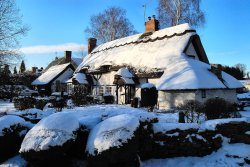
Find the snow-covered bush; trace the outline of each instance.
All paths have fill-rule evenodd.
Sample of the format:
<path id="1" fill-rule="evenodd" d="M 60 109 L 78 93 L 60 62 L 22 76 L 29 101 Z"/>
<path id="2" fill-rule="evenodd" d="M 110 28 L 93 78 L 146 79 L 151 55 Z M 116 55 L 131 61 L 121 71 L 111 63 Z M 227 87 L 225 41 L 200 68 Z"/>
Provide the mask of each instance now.
<path id="1" fill-rule="evenodd" d="M 42 110 L 43 110 L 43 109 L 48 102 L 48 100 L 44 99 L 36 99 L 35 106 L 35 108 Z"/>
<path id="2" fill-rule="evenodd" d="M 149 107 L 149 110 L 152 111 L 154 107 L 157 103 L 158 96 L 158 92 L 154 84 L 148 83 L 146 83 L 141 86 L 141 106 L 144 107 Z"/>
<path id="3" fill-rule="evenodd" d="M 138 162 L 137 152 L 138 148 L 138 138 L 139 122 L 138 118 L 125 114 L 115 116 L 107 119 L 95 126 L 91 131 L 88 140 L 87 144 L 86 149 L 88 160 L 90 166 L 120 166 L 129 165 L 133 166 L 136 161 Z"/>
<path id="4" fill-rule="evenodd" d="M 204 104 L 204 106 L 203 110 L 206 115 L 206 116 L 208 120 L 213 119 L 226 118 L 230 118 L 234 117 L 234 116 L 237 112 L 236 106 L 233 104 L 221 98 L 211 98 L 213 99 L 208 99 Z"/>
<path id="5" fill-rule="evenodd" d="M 30 97 L 15 97 L 14 100 L 14 107 L 19 110 L 23 110 L 31 108 L 33 108 L 35 104 L 36 100 L 34 98 Z"/>
<path id="6" fill-rule="evenodd" d="M 67 152 L 73 144 L 76 139 L 76 133 L 79 128 L 79 124 L 78 120 L 76 116 L 70 113 L 63 112 L 61 113 L 56 113 L 49 116 L 43 119 L 28 132 L 23 141 L 21 147 L 20 152 L 23 157 L 28 161 L 32 163 L 40 163 L 40 164 L 44 163 L 48 160 L 55 162 L 55 163 L 59 163 L 61 159 L 65 156 Z"/>
<path id="7" fill-rule="evenodd" d="M 35 124 L 39 122 L 42 119 L 50 115 L 55 113 L 55 110 L 53 109 L 45 109 L 44 111 L 39 109 L 33 108 L 32 109 L 28 109 L 20 111 L 15 111 L 9 112 L 6 114 L 16 115 L 21 117 L 25 119 L 25 120 Z"/>
<path id="8" fill-rule="evenodd" d="M 87 100 L 86 97 L 87 99 L 86 95 L 87 97 L 86 88 L 85 86 L 75 86 L 73 91 L 71 95 L 72 99 L 73 102 L 75 106 L 79 106 L 87 104 Z"/>
<path id="9" fill-rule="evenodd" d="M 201 120 L 201 118 L 204 118 L 203 107 L 203 106 L 199 101 L 191 100 L 187 100 L 189 101 L 186 101 L 181 105 L 178 106 L 178 109 L 181 111 L 179 112 L 183 112 L 185 120 L 185 122 L 190 123 L 199 123 Z"/>
<path id="10" fill-rule="evenodd" d="M 17 116 L 10 115 L 6 115 L 2 117 L 0 117 L 0 162 L 1 162 L 17 154 L 19 149 L 20 149 L 21 143 L 24 137 L 28 130 L 28 128 L 24 126 L 25 120 Z"/>

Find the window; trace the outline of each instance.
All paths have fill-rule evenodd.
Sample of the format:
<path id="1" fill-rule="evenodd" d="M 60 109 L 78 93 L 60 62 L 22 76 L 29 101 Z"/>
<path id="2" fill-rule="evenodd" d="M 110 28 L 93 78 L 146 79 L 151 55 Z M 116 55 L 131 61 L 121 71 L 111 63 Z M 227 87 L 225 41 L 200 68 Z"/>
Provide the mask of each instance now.
<path id="1" fill-rule="evenodd" d="M 202 90 L 201 92 L 202 96 L 202 98 L 206 98 L 206 90 Z"/>
<path id="2" fill-rule="evenodd" d="M 107 94 L 112 94 L 112 87 L 111 86 L 107 86 L 105 92 Z"/>
<path id="3" fill-rule="evenodd" d="M 99 95 L 101 95 L 102 96 L 104 92 L 104 89 L 101 85 L 99 88 Z"/>
<path id="4" fill-rule="evenodd" d="M 55 85 L 55 91 L 58 92 L 60 91 L 61 87 L 61 85 L 60 80 L 56 80 Z"/>

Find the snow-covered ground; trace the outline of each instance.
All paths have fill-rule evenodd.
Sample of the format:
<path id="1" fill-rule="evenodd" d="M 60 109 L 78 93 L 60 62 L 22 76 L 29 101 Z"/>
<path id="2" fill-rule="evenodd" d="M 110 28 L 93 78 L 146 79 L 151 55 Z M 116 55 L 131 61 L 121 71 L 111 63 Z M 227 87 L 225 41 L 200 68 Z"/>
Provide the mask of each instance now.
<path id="1" fill-rule="evenodd" d="M 246 107 L 245 106 L 245 111 L 241 111 L 240 113 L 242 117 L 246 117 L 250 118 L 250 106 Z"/>
<path id="2" fill-rule="evenodd" d="M 179 167 L 183 166 L 187 167 L 210 166 L 220 167 L 237 166 L 243 164 L 250 167 L 250 166 L 245 163 L 244 159 L 250 159 L 250 145 L 240 143 L 234 144 L 228 144 L 226 137 L 224 140 L 223 147 L 216 152 L 213 153 L 204 157 L 183 157 L 160 159 L 153 159 L 141 162 L 141 167 L 150 167 L 152 166 L 157 167 L 174 166 Z M 104 105 L 98 106 L 86 107 L 80 107 L 72 109 L 64 109 L 63 111 L 74 113 L 73 115 L 81 117 L 79 121 L 81 125 L 81 121 L 84 122 L 83 119 L 90 119 L 89 116 L 94 117 L 94 120 L 90 120 L 87 127 L 92 129 L 93 122 L 99 122 L 100 112 L 103 119 L 111 118 L 117 115 L 122 114 L 137 115 L 142 121 L 152 116 L 153 113 L 144 114 L 140 111 L 144 109 L 138 109 L 130 108 L 126 106 L 109 105 L 109 107 Z M 16 156 L 1 164 L 0 167 L 5 167 L 9 166 L 14 167 L 22 167 L 26 166 L 26 162 L 20 156 Z M 166 122 L 170 123 L 174 123 L 178 121 L 178 114 L 174 113 L 170 114 L 157 113 L 155 114 L 159 119 L 159 123 Z M 0 111 L 4 112 L 8 111 L 13 114 L 14 109 L 13 104 L 8 102 L 0 101 Z M 244 117 L 250 118 L 250 107 L 246 107 L 244 111 L 239 113 Z M 83 111 L 85 112 L 78 112 Z"/>
<path id="3" fill-rule="evenodd" d="M 5 100 L 0 100 L 0 116 L 1 114 L 1 113 L 9 111 L 14 111 L 15 110 L 14 105 L 14 104 L 9 102 L 9 100 L 3 101 Z"/>

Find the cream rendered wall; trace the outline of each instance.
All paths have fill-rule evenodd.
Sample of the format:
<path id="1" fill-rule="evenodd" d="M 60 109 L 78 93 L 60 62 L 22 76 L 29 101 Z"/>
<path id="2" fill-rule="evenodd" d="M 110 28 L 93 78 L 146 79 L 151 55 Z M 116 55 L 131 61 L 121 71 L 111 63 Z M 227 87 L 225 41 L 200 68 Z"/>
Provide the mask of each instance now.
<path id="1" fill-rule="evenodd" d="M 225 99 L 225 100 L 230 102 L 233 103 L 237 102 L 237 98 L 236 91 L 235 89 L 217 89 L 215 90 L 206 90 L 206 98 L 202 98 L 202 92 L 203 91 L 199 90 L 195 92 L 196 98 L 196 100 L 202 102 L 202 103 L 211 98 L 215 98 L 217 97 Z"/>
<path id="2" fill-rule="evenodd" d="M 173 91 L 169 92 L 163 91 L 158 91 L 158 103 L 159 109 L 168 109 L 176 107 L 181 104 L 182 104 L 187 100 L 193 100 L 195 99 L 195 95 L 194 91 L 187 91 L 183 92 L 179 91 Z"/>
<path id="3" fill-rule="evenodd" d="M 182 104 L 187 100 L 196 100 L 201 102 L 202 103 L 211 98 L 215 98 L 218 97 L 223 98 L 227 101 L 232 102 L 232 103 L 237 102 L 236 90 L 234 89 L 220 89 L 216 90 L 206 90 L 206 98 L 202 98 L 202 92 L 201 90 L 191 91 L 173 91 L 169 92 L 165 91 L 159 91 L 158 94 L 158 103 L 159 109 L 168 109 L 176 107 L 181 104 Z"/>

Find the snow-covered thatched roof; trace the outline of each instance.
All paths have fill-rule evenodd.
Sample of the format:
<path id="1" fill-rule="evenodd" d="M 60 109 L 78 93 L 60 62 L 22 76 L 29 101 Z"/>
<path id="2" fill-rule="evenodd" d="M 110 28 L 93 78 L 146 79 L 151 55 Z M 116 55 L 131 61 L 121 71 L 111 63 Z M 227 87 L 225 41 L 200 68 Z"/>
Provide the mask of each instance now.
<path id="1" fill-rule="evenodd" d="M 189 24 L 183 24 L 150 33 L 139 34 L 119 39 L 105 43 L 95 48 L 89 55 L 85 57 L 83 61 L 79 66 L 76 71 L 80 71 L 84 67 L 88 67 L 88 71 L 97 70 L 107 64 L 114 66 L 122 67 L 126 66 L 131 67 L 137 71 L 146 73 L 153 71 L 160 71 L 164 72 L 156 86 L 158 90 L 165 90 L 210 89 L 233 88 L 239 88 L 243 85 L 234 78 L 223 72 L 221 81 L 212 71 L 206 55 L 196 31 L 189 26 Z M 194 45 L 198 58 L 191 57 L 185 52 L 191 43 Z"/>
<path id="2" fill-rule="evenodd" d="M 31 83 L 33 84 L 31 85 L 45 85 L 52 81 L 54 79 L 61 73 L 65 70 L 72 64 L 69 63 L 65 63 L 67 64 L 57 65 L 51 67 L 44 73 Z"/>

